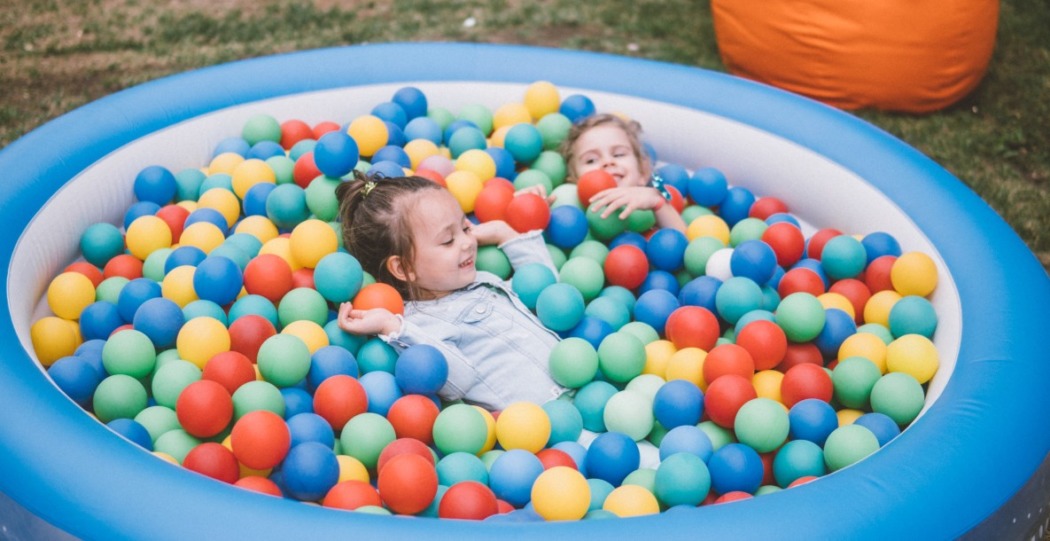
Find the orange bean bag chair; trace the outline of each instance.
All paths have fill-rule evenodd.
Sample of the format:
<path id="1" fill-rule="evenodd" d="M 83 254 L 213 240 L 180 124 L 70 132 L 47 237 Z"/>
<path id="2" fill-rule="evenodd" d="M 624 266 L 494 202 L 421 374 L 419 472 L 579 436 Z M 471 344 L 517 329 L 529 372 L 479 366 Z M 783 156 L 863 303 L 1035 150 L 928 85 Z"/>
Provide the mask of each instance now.
<path id="1" fill-rule="evenodd" d="M 949 106 L 971 92 L 984 76 L 994 47 L 1000 0 L 747 0 L 712 0 L 711 5 L 717 42 L 722 60 L 731 73 L 786 89 L 844 109 L 872 108 L 915 113 L 931 112 Z"/>

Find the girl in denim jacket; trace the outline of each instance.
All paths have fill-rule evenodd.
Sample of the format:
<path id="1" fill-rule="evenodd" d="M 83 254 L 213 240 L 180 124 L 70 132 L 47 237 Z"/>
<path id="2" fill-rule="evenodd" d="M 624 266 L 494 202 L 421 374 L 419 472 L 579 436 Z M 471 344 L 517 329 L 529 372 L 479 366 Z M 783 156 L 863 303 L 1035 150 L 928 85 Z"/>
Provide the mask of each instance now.
<path id="1" fill-rule="evenodd" d="M 378 336 L 399 351 L 416 344 L 427 344 L 441 350 L 448 363 L 448 380 L 438 394 L 447 401 L 462 400 L 492 410 L 501 410 L 514 402 L 527 401 L 539 404 L 556 398 L 566 391 L 551 378 L 548 365 L 550 352 L 559 339 L 555 333 L 544 327 L 504 281 L 495 275 L 475 268 L 478 245 L 498 245 L 506 254 L 515 269 L 530 263 L 541 263 L 556 271 L 540 231 L 519 234 L 502 220 L 472 225 L 451 193 L 434 182 L 418 177 L 371 179 L 360 177 L 341 184 L 337 190 L 345 246 L 378 281 L 394 286 L 406 301 L 404 317 L 381 308 L 357 311 L 348 303 L 341 304 L 337 318 L 341 329 L 354 334 Z"/>

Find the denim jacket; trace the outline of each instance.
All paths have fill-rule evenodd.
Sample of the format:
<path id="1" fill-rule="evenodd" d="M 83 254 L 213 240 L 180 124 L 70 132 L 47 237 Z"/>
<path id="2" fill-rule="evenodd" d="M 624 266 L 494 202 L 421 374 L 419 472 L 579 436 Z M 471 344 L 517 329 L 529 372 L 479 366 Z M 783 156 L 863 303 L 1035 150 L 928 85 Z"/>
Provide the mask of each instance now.
<path id="1" fill-rule="evenodd" d="M 518 298 L 508 283 L 488 272 L 479 271 L 473 283 L 440 299 L 407 302 L 400 332 L 381 338 L 399 351 L 416 344 L 428 344 L 439 349 L 448 361 L 448 380 L 438 394 L 445 400 L 461 400 L 492 410 L 501 410 L 514 402 L 525 401 L 541 404 L 558 397 L 566 390 L 552 379 L 549 369 L 549 354 L 559 339 L 554 332 L 546 328 Z M 539 230 L 514 238 L 500 246 L 515 269 L 527 264 L 539 262 L 556 271 Z"/>

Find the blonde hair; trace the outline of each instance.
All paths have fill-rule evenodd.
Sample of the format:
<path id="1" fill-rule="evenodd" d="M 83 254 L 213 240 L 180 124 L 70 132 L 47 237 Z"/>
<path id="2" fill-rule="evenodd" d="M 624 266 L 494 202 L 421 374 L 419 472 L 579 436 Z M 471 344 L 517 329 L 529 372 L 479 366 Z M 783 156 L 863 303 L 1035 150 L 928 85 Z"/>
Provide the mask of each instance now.
<path id="1" fill-rule="evenodd" d="M 377 281 L 391 285 L 407 300 L 419 299 L 420 291 L 412 283 L 401 280 L 392 274 L 386 264 L 391 257 L 399 257 L 406 276 L 413 274 L 414 247 L 411 224 L 412 209 L 419 198 L 431 190 L 444 190 L 441 186 L 429 180 L 414 176 L 406 177 L 372 178 L 355 171 L 354 179 L 341 183 L 336 190 L 336 196 L 339 202 L 339 216 L 342 222 L 342 234 L 345 247 Z"/>
<path id="2" fill-rule="evenodd" d="M 638 122 L 612 113 L 600 113 L 583 118 L 572 125 L 566 137 L 562 142 L 559 150 L 565 161 L 567 168 L 566 182 L 574 183 L 579 179 L 574 164 L 576 156 L 575 144 L 584 133 L 596 127 L 606 125 L 610 125 L 620 128 L 627 136 L 635 156 L 642 168 L 643 172 L 651 169 L 650 158 L 642 142 L 642 128 Z"/>

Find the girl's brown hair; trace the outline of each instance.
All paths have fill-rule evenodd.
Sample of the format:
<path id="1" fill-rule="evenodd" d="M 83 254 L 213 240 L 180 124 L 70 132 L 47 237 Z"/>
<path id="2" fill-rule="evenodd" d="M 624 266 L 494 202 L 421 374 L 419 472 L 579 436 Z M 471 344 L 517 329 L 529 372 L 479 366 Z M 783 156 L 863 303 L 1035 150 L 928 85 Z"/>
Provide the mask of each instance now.
<path id="1" fill-rule="evenodd" d="M 356 171 L 353 179 L 342 183 L 336 188 L 336 196 L 339 202 L 339 216 L 342 222 L 342 234 L 345 247 L 377 281 L 391 285 L 406 299 L 411 300 L 418 298 L 418 292 L 413 284 L 399 279 L 390 272 L 386 263 L 392 257 L 399 257 L 405 274 L 413 274 L 412 262 L 414 258 L 413 242 L 410 220 L 417 197 L 408 197 L 412 195 L 420 195 L 429 190 L 443 190 L 441 186 L 429 180 L 414 176 L 404 177 L 372 178 Z"/>
<path id="2" fill-rule="evenodd" d="M 620 128 L 626 133 L 632 147 L 633 153 L 644 171 L 651 169 L 650 158 L 642 142 L 642 129 L 640 124 L 636 121 L 624 118 L 618 115 L 609 113 L 599 113 L 579 120 L 572 125 L 566 137 L 562 142 L 559 150 L 565 161 L 567 168 L 567 182 L 574 183 L 579 179 L 574 166 L 575 157 L 575 145 L 578 139 L 589 130 L 598 126 L 609 124 Z"/>

